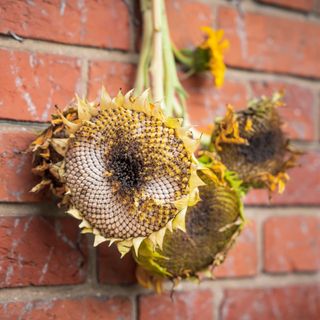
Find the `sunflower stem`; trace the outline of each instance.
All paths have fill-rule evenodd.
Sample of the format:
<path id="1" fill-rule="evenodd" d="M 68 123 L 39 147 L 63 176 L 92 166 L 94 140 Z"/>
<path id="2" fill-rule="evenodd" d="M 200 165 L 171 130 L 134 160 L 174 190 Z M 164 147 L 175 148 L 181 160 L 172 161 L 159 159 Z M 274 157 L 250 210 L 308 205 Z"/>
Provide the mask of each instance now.
<path id="1" fill-rule="evenodd" d="M 183 52 L 182 52 L 178 49 L 177 48 L 173 42 L 172 43 L 172 49 L 174 53 L 174 55 L 178 61 L 185 65 L 189 67 L 192 67 L 192 58 L 187 56 L 188 55 L 183 54 Z"/>
<path id="2" fill-rule="evenodd" d="M 150 71 L 151 77 L 151 89 L 153 100 L 162 103 L 164 98 L 164 94 L 163 85 L 164 81 L 163 60 L 163 54 L 162 31 L 162 0 L 152 0 L 152 25 L 153 29 L 152 48 L 152 55 Z"/>
<path id="3" fill-rule="evenodd" d="M 165 8 L 164 0 L 140 0 L 141 9 L 143 18 L 143 34 L 142 43 L 135 85 L 138 94 L 150 86 L 153 100 L 160 103 L 163 110 L 168 117 L 180 117 L 184 119 L 184 124 L 189 126 L 189 122 L 185 103 L 187 95 L 179 80 L 174 54 L 174 49 L 171 42 L 168 23 Z"/>

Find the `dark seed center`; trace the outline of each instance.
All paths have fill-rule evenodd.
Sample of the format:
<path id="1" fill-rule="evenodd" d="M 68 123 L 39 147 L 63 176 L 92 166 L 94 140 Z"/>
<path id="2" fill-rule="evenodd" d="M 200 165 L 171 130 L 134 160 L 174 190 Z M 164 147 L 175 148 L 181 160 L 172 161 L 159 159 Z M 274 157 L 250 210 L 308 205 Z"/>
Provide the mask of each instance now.
<path id="1" fill-rule="evenodd" d="M 240 145 L 240 153 L 244 155 L 247 160 L 252 163 L 261 163 L 267 160 L 272 158 L 276 153 L 279 148 L 282 142 L 282 137 L 281 132 L 276 130 L 272 130 L 274 131 L 269 131 L 261 133 L 252 137 L 248 139 L 249 145 Z"/>
<path id="2" fill-rule="evenodd" d="M 139 153 L 139 148 L 133 145 L 127 144 L 118 144 L 112 148 L 109 157 L 109 170 L 112 175 L 112 180 L 119 182 L 123 191 L 126 191 L 131 189 L 140 187 L 142 183 L 143 160 Z"/>

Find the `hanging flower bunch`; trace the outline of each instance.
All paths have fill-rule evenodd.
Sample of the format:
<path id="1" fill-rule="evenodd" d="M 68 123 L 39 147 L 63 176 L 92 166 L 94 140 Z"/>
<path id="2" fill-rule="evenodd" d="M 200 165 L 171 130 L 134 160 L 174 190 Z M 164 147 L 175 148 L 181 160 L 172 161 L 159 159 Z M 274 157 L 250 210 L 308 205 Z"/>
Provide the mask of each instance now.
<path id="1" fill-rule="evenodd" d="M 137 276 L 140 284 L 160 291 L 163 280 L 169 279 L 176 283 L 181 279 L 210 276 L 214 267 L 222 263 L 227 253 L 244 226 L 243 197 L 250 188 L 266 188 L 273 192 L 277 187 L 281 193 L 288 179 L 287 170 L 295 165 L 296 152 L 291 151 L 289 142 L 281 128 L 281 120 L 277 110 L 281 103 L 280 95 L 251 101 L 247 109 L 236 113 L 229 105 L 225 117 L 216 121 L 210 137 L 206 139 L 190 126 L 186 109 L 186 94 L 178 78 L 176 60 L 183 64 L 183 68 L 188 74 L 209 71 L 213 74 L 216 87 L 222 87 L 226 68 L 223 55 L 230 43 L 223 39 L 223 31 L 205 27 L 206 39 L 194 50 L 177 50 L 171 44 L 163 0 L 141 0 L 144 29 L 136 80 L 135 89 L 111 98 L 103 88 L 100 100 L 92 102 L 77 97 L 69 106 L 53 115 L 50 126 L 29 146 L 33 156 L 33 172 L 42 179 L 31 191 L 50 189 L 70 215 L 81 221 L 79 226 L 83 233 L 93 233 L 95 237 L 94 246 L 106 241 L 117 244 L 121 257 L 131 250 L 139 266 Z"/>

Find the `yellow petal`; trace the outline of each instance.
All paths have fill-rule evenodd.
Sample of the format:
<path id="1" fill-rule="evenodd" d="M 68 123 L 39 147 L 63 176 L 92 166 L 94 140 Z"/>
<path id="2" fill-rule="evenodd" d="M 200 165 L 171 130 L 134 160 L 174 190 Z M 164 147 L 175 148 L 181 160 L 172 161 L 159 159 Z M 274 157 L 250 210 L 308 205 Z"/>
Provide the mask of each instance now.
<path id="1" fill-rule="evenodd" d="M 83 121 L 89 121 L 91 117 L 91 115 L 89 111 L 88 105 L 85 100 L 80 99 L 78 95 L 76 95 L 77 104 L 78 114 L 78 118 Z"/>
<path id="2" fill-rule="evenodd" d="M 60 110 L 57 111 L 63 122 L 66 127 L 67 130 L 69 134 L 74 133 L 78 130 L 81 125 L 82 124 L 76 124 L 66 119 L 63 114 L 62 114 Z"/>
<path id="3" fill-rule="evenodd" d="M 179 229 L 184 232 L 186 232 L 185 218 L 187 210 L 187 208 L 181 210 L 176 216 L 173 220 L 172 225 L 174 229 Z"/>
<path id="4" fill-rule="evenodd" d="M 82 220 L 82 216 L 80 211 L 78 209 L 74 208 L 71 208 L 66 212 L 75 218 L 79 220 Z"/>
<path id="5" fill-rule="evenodd" d="M 156 233 L 156 242 L 160 249 L 162 250 L 164 235 L 165 237 L 166 230 L 167 228 L 165 227 L 163 228 L 162 228 L 158 231 Z"/>
<path id="6" fill-rule="evenodd" d="M 83 219 L 79 226 L 79 228 L 91 228 L 91 226 L 89 222 L 84 219 Z"/>
<path id="7" fill-rule="evenodd" d="M 189 182 L 189 186 L 191 190 L 200 186 L 202 186 L 206 185 L 206 183 L 202 181 L 200 177 L 198 175 L 196 171 L 197 170 L 193 170 L 191 174 L 191 176 Z"/>
<path id="8" fill-rule="evenodd" d="M 111 97 L 110 96 L 107 92 L 105 88 L 106 87 L 102 87 L 101 91 L 100 104 L 101 109 L 104 110 L 109 106 L 112 101 Z"/>
<path id="9" fill-rule="evenodd" d="M 37 192 L 41 190 L 45 187 L 49 185 L 50 183 L 51 185 L 51 180 L 42 180 L 42 181 L 32 188 L 30 192 Z"/>
<path id="10" fill-rule="evenodd" d="M 167 118 L 165 121 L 165 125 L 168 127 L 173 129 L 180 128 L 182 124 L 183 120 L 182 118 Z"/>
<path id="11" fill-rule="evenodd" d="M 101 243 L 106 241 L 108 240 L 104 237 L 100 235 L 95 235 L 94 243 L 93 246 L 95 247 L 99 245 Z"/>
<path id="12" fill-rule="evenodd" d="M 136 237 L 138 238 L 134 238 L 132 241 L 135 252 L 135 253 L 138 257 L 138 254 L 139 248 L 142 242 L 145 238 L 146 237 Z"/>
<path id="13" fill-rule="evenodd" d="M 54 138 L 50 140 L 50 145 L 54 148 L 56 152 L 63 156 L 65 156 L 67 149 L 69 139 L 65 138 Z"/>
<path id="14" fill-rule="evenodd" d="M 125 255 L 129 252 L 132 246 L 132 240 L 130 239 L 126 240 L 125 240 L 118 243 L 117 244 L 118 251 L 120 252 L 121 256 L 122 259 L 124 256 Z"/>

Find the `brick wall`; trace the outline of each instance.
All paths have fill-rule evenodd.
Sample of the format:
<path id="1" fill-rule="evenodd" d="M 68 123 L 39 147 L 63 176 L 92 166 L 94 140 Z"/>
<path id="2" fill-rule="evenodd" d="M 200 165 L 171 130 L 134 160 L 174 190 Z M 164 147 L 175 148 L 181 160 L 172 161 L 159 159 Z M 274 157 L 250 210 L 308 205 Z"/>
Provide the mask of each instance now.
<path id="1" fill-rule="evenodd" d="M 224 104 L 230 102 L 237 108 L 243 107 L 247 98 L 281 88 L 286 90 L 287 107 L 282 112 L 288 123 L 288 133 L 307 154 L 301 159 L 302 167 L 293 170 L 285 195 L 274 197 L 270 204 L 266 193 L 259 191 L 248 195 L 246 212 L 250 222 L 224 264 L 216 270 L 217 281 L 200 284 L 185 283 L 179 286 L 172 300 L 168 294 L 158 296 L 135 285 L 134 262 L 127 256 L 121 263 L 116 250 L 105 245 L 92 249 L 92 237 L 79 234 L 76 221 L 66 216 L 41 196 L 28 193 L 35 180 L 30 171 L 30 156 L 23 152 L 38 131 L 46 125 L 55 104 L 62 106 L 69 102 L 74 92 L 94 98 L 103 83 L 113 95 L 119 88 L 128 89 L 132 87 L 137 59 L 136 44 L 140 37 L 136 6 L 133 1 L 110 0 L 64 1 L 6 1 L 0 2 L 0 254 L 0 319 L 213 319 L 217 320 L 242 319 L 320 319 L 320 164 L 319 125 L 320 65 L 319 61 L 320 43 L 320 2 L 316 0 L 262 0 L 258 1 L 188 0 L 168 0 L 167 5 L 173 39 L 179 47 L 189 47 L 201 40 L 200 26 L 209 25 L 223 28 L 232 45 L 225 58 L 229 67 L 224 87 L 220 90 L 215 89 L 211 78 L 205 75 L 183 81 L 190 95 L 189 110 L 194 124 L 203 127 L 212 121 L 213 117 L 224 113 Z"/>

